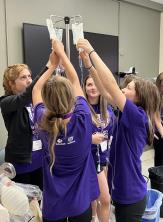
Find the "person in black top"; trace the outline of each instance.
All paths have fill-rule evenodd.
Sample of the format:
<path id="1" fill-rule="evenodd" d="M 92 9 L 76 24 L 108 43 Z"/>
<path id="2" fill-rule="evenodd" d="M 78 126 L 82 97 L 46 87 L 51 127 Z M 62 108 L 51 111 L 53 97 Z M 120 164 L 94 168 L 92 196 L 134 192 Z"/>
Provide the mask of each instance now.
<path id="1" fill-rule="evenodd" d="M 54 72 L 53 63 L 53 55 L 52 53 L 47 64 L 40 74 L 39 73 L 36 77 L 32 82 L 31 72 L 28 66 L 24 64 L 17 64 L 10 66 L 5 70 L 3 78 L 3 85 L 5 93 L 4 96 L 0 97 L 0 105 L 1 111 L 8 134 L 8 136 L 5 148 L 5 161 L 13 164 L 16 170 L 16 176 L 13 180 L 16 182 L 37 185 L 42 189 L 43 188 L 42 181 L 42 146 L 41 141 L 38 134 L 33 122 L 32 96 L 32 90 L 35 84 L 41 75 L 47 70 Z"/>

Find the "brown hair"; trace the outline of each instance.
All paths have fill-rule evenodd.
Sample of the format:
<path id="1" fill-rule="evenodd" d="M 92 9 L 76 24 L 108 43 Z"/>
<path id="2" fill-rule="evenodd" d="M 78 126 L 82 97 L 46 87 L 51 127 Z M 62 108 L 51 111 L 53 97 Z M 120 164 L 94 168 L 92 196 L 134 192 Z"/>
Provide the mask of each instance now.
<path id="1" fill-rule="evenodd" d="M 65 130 L 65 135 L 66 133 L 66 127 L 65 123 L 62 118 L 56 118 L 57 115 L 69 113 L 72 109 L 74 105 L 75 101 L 75 98 L 71 82 L 67 79 L 65 77 L 57 76 L 52 76 L 44 85 L 42 91 L 42 96 L 44 103 L 46 107 L 46 110 L 40 125 L 42 129 L 43 129 L 50 133 L 50 139 L 51 137 L 49 150 L 50 152 L 50 170 L 52 174 L 52 168 L 54 164 L 55 160 L 55 147 L 56 139 L 58 135 L 61 131 Z"/>
<path id="2" fill-rule="evenodd" d="M 160 105 L 160 109 L 162 109 L 163 105 L 163 93 L 161 87 L 163 86 L 161 86 L 163 82 L 163 72 L 161 72 L 157 77 L 156 82 L 156 86 L 157 86 L 160 93 L 160 99 L 161 97 Z"/>
<path id="3" fill-rule="evenodd" d="M 11 66 L 10 66 L 4 71 L 3 82 L 3 86 L 5 93 L 5 95 L 12 95 L 13 93 L 12 89 L 11 84 L 14 84 L 15 80 L 19 77 L 20 73 L 25 69 L 27 69 L 31 72 L 29 68 L 26 64 L 15 64 Z"/>
<path id="4" fill-rule="evenodd" d="M 156 85 L 160 91 L 161 82 L 163 81 L 163 72 L 161 72 L 157 77 L 156 81 Z"/>
<path id="5" fill-rule="evenodd" d="M 135 84 L 135 89 L 138 100 L 137 105 L 141 106 L 145 111 L 147 113 L 149 126 L 148 141 L 149 144 L 151 144 L 153 140 L 154 134 L 155 121 L 154 119 L 155 113 L 159 112 L 160 102 L 160 97 L 158 89 L 155 84 L 150 81 L 142 79 L 143 78 L 137 78 L 133 80 Z"/>
<path id="6" fill-rule="evenodd" d="M 93 124 L 97 125 L 98 127 L 100 124 L 98 116 L 94 110 L 92 106 L 89 102 L 88 97 L 86 93 L 86 84 L 88 79 L 93 77 L 90 76 L 92 75 L 87 75 L 84 80 L 83 85 L 83 91 L 86 98 L 90 107 L 92 119 Z M 100 107 L 100 111 L 102 118 L 107 125 L 109 118 L 108 110 L 107 107 L 108 107 L 108 103 L 106 99 L 102 96 L 100 94 L 99 99 Z"/>
<path id="7" fill-rule="evenodd" d="M 120 85 L 121 90 L 122 89 L 126 87 L 130 82 L 137 78 L 141 78 L 139 77 L 134 74 L 128 74 L 130 75 L 125 75 L 125 76 L 122 83 Z"/>

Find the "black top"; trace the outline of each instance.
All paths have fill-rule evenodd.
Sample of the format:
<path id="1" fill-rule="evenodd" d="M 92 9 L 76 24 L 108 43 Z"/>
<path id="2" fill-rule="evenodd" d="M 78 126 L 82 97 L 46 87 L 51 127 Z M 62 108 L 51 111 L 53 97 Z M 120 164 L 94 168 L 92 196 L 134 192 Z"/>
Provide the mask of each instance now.
<path id="1" fill-rule="evenodd" d="M 30 125 L 29 117 L 28 112 L 25 106 L 32 102 L 32 90 L 35 84 L 39 78 L 48 68 L 46 67 L 40 72 L 42 73 L 38 74 L 31 84 L 26 89 L 26 91 L 20 94 L 4 96 L 0 97 L 0 105 L 1 111 L 7 131 L 8 131 L 8 136 L 6 145 L 5 150 L 5 161 L 9 162 L 20 163 L 30 163 L 31 161 L 32 149 L 32 131 Z"/>

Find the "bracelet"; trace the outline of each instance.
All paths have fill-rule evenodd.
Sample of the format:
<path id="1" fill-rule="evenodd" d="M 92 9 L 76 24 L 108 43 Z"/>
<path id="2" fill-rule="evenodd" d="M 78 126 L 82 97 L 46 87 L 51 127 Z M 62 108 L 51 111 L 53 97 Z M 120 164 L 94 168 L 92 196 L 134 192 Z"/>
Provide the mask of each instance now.
<path id="1" fill-rule="evenodd" d="M 87 68 L 86 66 L 85 69 L 90 70 L 93 66 L 92 64 L 91 66 Z"/>
<path id="2" fill-rule="evenodd" d="M 90 57 L 93 52 L 95 52 L 94 48 L 91 52 L 90 50 L 89 57 Z"/>

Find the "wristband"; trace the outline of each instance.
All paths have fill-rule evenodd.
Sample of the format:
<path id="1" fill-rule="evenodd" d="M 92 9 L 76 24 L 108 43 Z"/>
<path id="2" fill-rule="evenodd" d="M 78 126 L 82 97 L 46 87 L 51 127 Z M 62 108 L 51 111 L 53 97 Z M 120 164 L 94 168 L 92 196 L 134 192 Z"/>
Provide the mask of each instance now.
<path id="1" fill-rule="evenodd" d="M 90 70 L 93 66 L 92 64 L 91 66 L 87 68 L 86 66 L 85 69 Z"/>
<path id="2" fill-rule="evenodd" d="M 90 50 L 89 57 L 90 57 L 93 52 L 95 52 L 94 48 L 91 52 Z"/>

